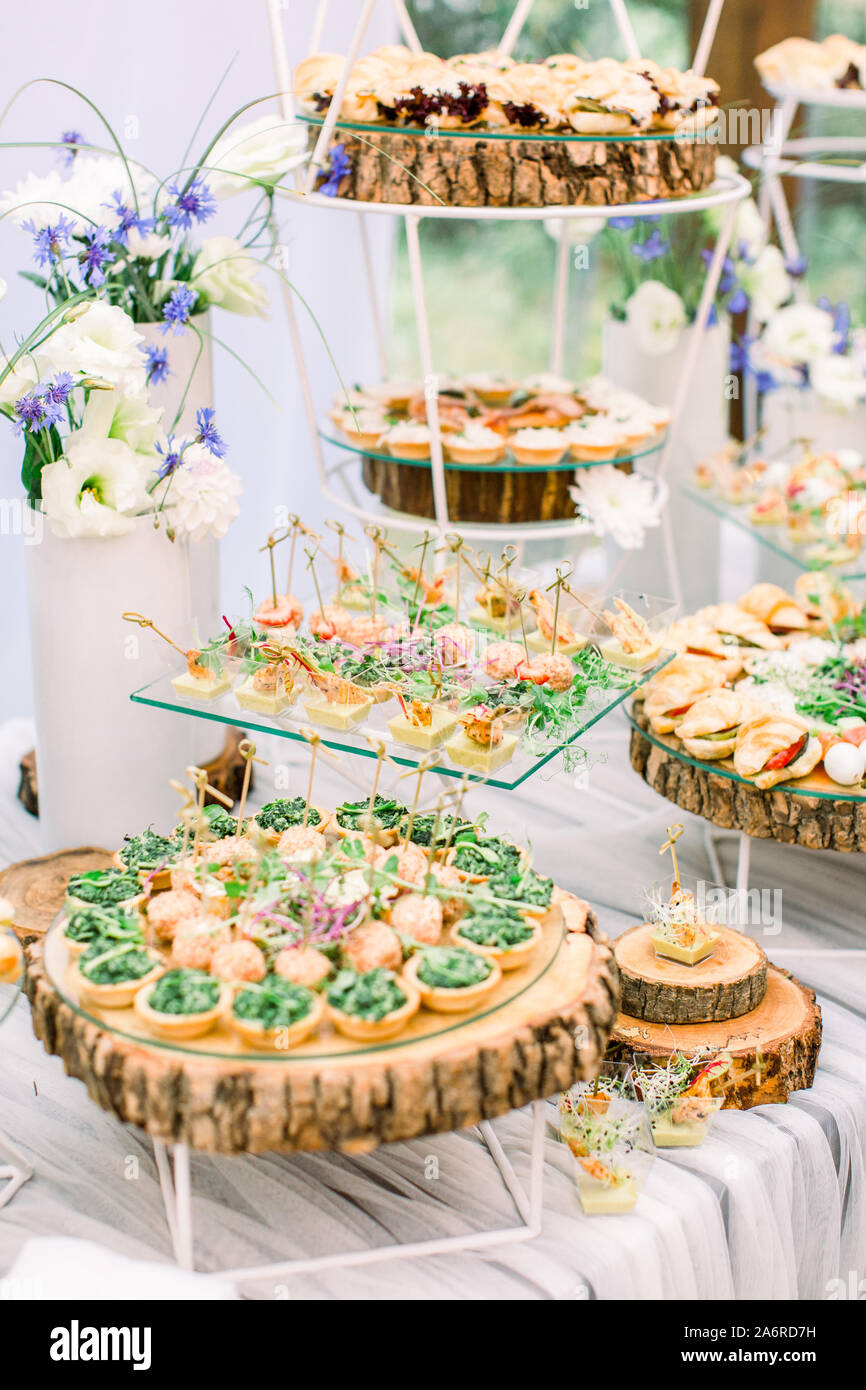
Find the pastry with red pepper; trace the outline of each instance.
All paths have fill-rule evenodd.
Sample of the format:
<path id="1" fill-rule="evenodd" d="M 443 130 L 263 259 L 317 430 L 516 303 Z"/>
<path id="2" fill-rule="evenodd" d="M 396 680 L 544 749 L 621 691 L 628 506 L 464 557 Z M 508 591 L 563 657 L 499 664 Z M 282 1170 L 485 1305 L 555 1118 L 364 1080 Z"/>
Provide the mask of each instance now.
<path id="1" fill-rule="evenodd" d="M 796 714 L 772 712 L 754 718 L 741 725 L 734 750 L 734 767 L 738 774 L 751 780 L 763 791 L 779 783 L 807 776 L 822 759 L 821 741 L 811 735 L 806 721 Z"/>
<path id="2" fill-rule="evenodd" d="M 739 730 L 743 722 L 756 713 L 754 702 L 732 690 L 722 689 L 697 701 L 674 730 L 689 754 L 700 759 L 717 760 L 729 757 L 734 751 Z"/>

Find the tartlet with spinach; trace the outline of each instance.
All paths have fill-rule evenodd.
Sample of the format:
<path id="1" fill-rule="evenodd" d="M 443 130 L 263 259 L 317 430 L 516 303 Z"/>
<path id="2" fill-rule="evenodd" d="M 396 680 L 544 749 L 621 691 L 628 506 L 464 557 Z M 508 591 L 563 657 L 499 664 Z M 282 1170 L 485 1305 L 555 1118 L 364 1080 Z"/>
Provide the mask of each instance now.
<path id="1" fill-rule="evenodd" d="M 470 1011 L 486 1000 L 501 981 L 502 973 L 499 964 L 463 946 L 438 946 L 425 948 L 413 954 L 403 970 L 403 981 L 419 989 L 423 1006 L 435 1012 L 450 1013 Z"/>
<path id="2" fill-rule="evenodd" d="M 143 927 L 141 918 L 136 910 L 121 903 L 111 907 L 90 906 L 78 909 L 67 918 L 63 928 L 63 940 L 72 956 L 82 955 L 97 938 L 116 942 L 143 941 Z"/>
<path id="3" fill-rule="evenodd" d="M 408 808 L 396 799 L 377 794 L 373 800 L 372 813 L 376 826 L 379 843 L 386 846 L 394 843 L 399 836 L 400 829 L 408 813 Z M 370 833 L 367 823 L 370 811 L 370 798 L 364 798 L 355 802 L 345 801 L 335 809 L 335 827 L 341 835 Z"/>
<path id="4" fill-rule="evenodd" d="M 278 798 L 266 804 L 255 816 L 255 823 L 276 844 L 283 831 L 303 825 L 307 802 L 302 796 L 292 798 Z M 330 813 L 323 808 L 310 804 L 306 823 L 309 828 L 324 832 L 331 818 Z"/>
<path id="5" fill-rule="evenodd" d="M 201 1036 L 215 1026 L 227 1008 L 231 997 L 231 988 L 203 970 L 181 967 L 166 971 L 156 981 L 138 990 L 134 998 L 134 1010 L 152 1033 L 169 1040 L 187 1040 Z"/>
<path id="6" fill-rule="evenodd" d="M 460 919 L 451 931 L 455 946 L 463 947 L 497 963 L 504 972 L 521 967 L 535 951 L 542 938 L 541 923 L 510 907 L 499 908 L 491 905 L 483 910 L 479 909 Z"/>
<path id="7" fill-rule="evenodd" d="M 328 1014 L 338 1031 L 351 1039 L 362 1042 L 381 1041 L 396 1037 L 420 1008 L 421 998 L 417 984 L 383 966 L 361 973 L 348 969 L 341 970 L 326 992 Z"/>
<path id="8" fill-rule="evenodd" d="M 73 965 L 70 972 L 73 986 L 86 1002 L 105 1008 L 116 1009 L 130 1007 L 138 991 L 145 986 L 154 983 L 165 970 L 165 965 L 161 957 L 147 948 L 141 940 L 119 941 L 98 937 L 88 947 Z"/>
<path id="9" fill-rule="evenodd" d="M 518 872 L 523 861 L 523 851 L 511 842 L 501 837 L 488 835 L 474 827 L 456 832 L 448 859 L 467 882 L 478 882 Z"/>
<path id="10" fill-rule="evenodd" d="M 155 832 L 152 827 L 148 827 L 136 836 L 125 835 L 122 847 L 113 855 L 114 866 L 123 871 L 137 873 L 140 881 L 154 891 L 162 891 L 170 887 L 170 868 L 181 859 L 182 845 L 176 835 L 170 838 Z"/>
<path id="11" fill-rule="evenodd" d="M 527 867 L 492 876 L 487 885 L 490 892 L 497 898 L 508 904 L 515 904 L 523 914 L 540 918 L 546 915 L 552 904 L 555 885 L 552 879 L 539 874 L 531 868 Z"/>
<path id="12" fill-rule="evenodd" d="M 64 908 L 68 915 L 91 906 L 110 908 L 122 903 L 133 905 L 143 900 L 140 878 L 135 871 L 110 867 L 105 869 L 92 870 L 71 876 L 67 885 Z"/>
<path id="13" fill-rule="evenodd" d="M 324 1017 L 325 1005 L 322 996 L 307 987 L 272 972 L 259 982 L 246 984 L 235 994 L 228 1020 L 235 1033 L 247 1044 L 260 1050 L 283 1051 L 299 1044 L 314 1033 Z"/>

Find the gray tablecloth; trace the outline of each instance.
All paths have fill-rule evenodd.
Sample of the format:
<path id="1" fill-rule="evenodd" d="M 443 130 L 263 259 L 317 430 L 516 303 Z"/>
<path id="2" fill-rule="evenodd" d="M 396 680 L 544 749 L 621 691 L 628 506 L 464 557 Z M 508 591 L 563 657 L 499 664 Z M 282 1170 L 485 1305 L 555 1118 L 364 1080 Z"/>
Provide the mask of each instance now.
<path id="1" fill-rule="evenodd" d="M 862 905 L 866 868 L 863 857 L 816 853 L 755 841 L 752 854 L 752 884 L 781 892 L 782 918 L 761 941 L 772 958 L 818 989 L 824 1013 L 824 1042 L 815 1086 L 782 1106 L 721 1113 L 703 1147 L 656 1158 L 636 1210 L 627 1216 L 586 1218 L 579 1207 L 568 1153 L 552 1138 L 546 1140 L 544 1230 L 539 1240 L 484 1255 L 470 1252 L 248 1286 L 249 1297 L 522 1299 L 715 1298 L 797 1299 L 849 1296 L 866 1272 L 866 964 Z M 197 1267 L 209 1271 L 510 1224 L 517 1213 L 477 1135 L 465 1132 L 393 1146 L 361 1159 L 321 1156 L 192 1159 Z M 23 1001 L 0 1030 L 0 1128 L 28 1155 L 36 1173 L 0 1215 L 0 1278 L 30 1235 L 80 1236 L 122 1254 L 153 1261 L 154 1290 L 170 1250 L 151 1145 L 143 1135 L 102 1113 L 33 1038 Z M 518 793 L 474 793 L 490 807 L 492 823 L 532 840 L 538 865 L 593 902 L 603 926 L 614 936 L 638 919 L 642 887 L 665 874 L 657 853 L 667 824 L 682 815 L 643 786 L 627 765 L 625 726 L 616 715 L 589 744 L 595 760 L 585 788 L 563 774 L 531 782 Z M 1 862 L 35 851 L 35 826 L 13 802 L 12 757 L 31 737 L 26 725 L 0 729 Z M 494 1123 L 520 1177 L 528 1177 L 529 1116 L 516 1112 Z M 683 872 L 711 878 L 700 821 L 689 819 L 680 855 Z M 726 878 L 733 878 L 735 843 L 719 844 Z M 318 793 L 337 795 L 324 774 Z"/>

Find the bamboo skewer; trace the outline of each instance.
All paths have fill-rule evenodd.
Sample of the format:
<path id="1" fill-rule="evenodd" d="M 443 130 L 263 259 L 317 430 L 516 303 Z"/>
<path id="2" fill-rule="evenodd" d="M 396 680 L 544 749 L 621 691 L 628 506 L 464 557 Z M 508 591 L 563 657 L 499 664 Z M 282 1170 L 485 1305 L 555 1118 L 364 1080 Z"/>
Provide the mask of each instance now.
<path id="1" fill-rule="evenodd" d="M 241 794 L 239 803 L 234 841 L 238 843 L 243 832 L 243 821 L 252 773 L 252 766 L 254 762 L 263 765 L 267 765 L 267 760 L 256 757 L 256 745 L 248 739 L 243 739 L 238 745 L 238 751 L 245 763 Z"/>

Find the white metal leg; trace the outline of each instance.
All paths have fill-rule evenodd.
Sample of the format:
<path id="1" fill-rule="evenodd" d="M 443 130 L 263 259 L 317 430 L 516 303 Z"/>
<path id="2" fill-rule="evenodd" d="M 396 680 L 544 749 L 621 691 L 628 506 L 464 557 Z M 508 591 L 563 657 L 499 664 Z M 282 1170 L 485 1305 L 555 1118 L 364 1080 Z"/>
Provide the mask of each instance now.
<path id="1" fill-rule="evenodd" d="M 5 1183 L 0 1192 L 0 1209 L 8 1204 L 20 1187 L 33 1176 L 33 1169 L 23 1154 L 12 1145 L 10 1141 L 0 1134 L 0 1159 L 6 1159 L 10 1161 L 0 1163 L 0 1183 Z"/>
<path id="2" fill-rule="evenodd" d="M 408 258 L 425 397 L 427 423 L 430 434 L 431 470 L 435 512 L 437 525 L 443 531 L 449 524 L 442 444 L 439 421 L 438 380 L 433 367 L 432 350 L 424 289 L 417 215 L 407 214 L 405 218 Z"/>
<path id="3" fill-rule="evenodd" d="M 215 1277 L 240 1283 L 274 1279 L 335 1269 L 354 1268 L 391 1261 L 493 1249 L 534 1239 L 542 1230 L 545 1121 L 546 1101 L 535 1101 L 532 1106 L 532 1124 L 528 1191 L 518 1178 L 490 1122 L 482 1122 L 478 1130 L 521 1217 L 520 1224 L 495 1229 L 403 1244 L 398 1242 L 389 1245 L 269 1264 L 209 1272 Z M 158 1141 L 153 1141 L 169 1232 L 176 1261 L 183 1269 L 194 1269 L 194 1252 L 188 1146 L 181 1144 L 172 1146 L 173 1172 L 165 1146 Z"/>
<path id="4" fill-rule="evenodd" d="M 573 249 L 568 226 L 564 223 L 560 229 L 560 236 L 557 244 L 554 297 L 553 327 L 550 360 L 550 371 L 556 375 L 561 375 L 563 371 L 569 280 L 569 272 Z"/>
<path id="5" fill-rule="evenodd" d="M 704 22 L 691 67 L 696 74 L 701 75 L 705 73 L 724 3 L 724 0 L 710 0 Z"/>
<path id="6" fill-rule="evenodd" d="M 750 862 L 751 839 L 744 833 L 740 832 L 736 884 L 738 894 L 746 893 L 748 889 Z"/>
<path id="7" fill-rule="evenodd" d="M 305 193 L 312 192 L 317 175 L 320 169 L 342 106 L 343 98 L 350 74 L 358 55 L 364 34 L 377 0 L 364 0 L 346 56 L 346 61 L 325 117 L 314 149 L 309 162 L 305 186 Z"/>

